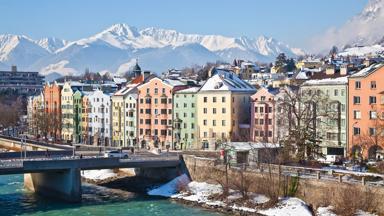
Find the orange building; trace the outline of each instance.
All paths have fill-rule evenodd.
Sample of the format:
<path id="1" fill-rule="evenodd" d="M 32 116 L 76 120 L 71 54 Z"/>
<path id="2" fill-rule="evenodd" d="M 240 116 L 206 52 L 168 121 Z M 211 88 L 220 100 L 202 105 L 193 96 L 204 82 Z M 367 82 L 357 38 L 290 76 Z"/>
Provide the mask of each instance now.
<path id="1" fill-rule="evenodd" d="M 55 82 L 52 84 L 47 83 L 44 87 L 43 91 L 44 99 L 44 103 L 45 113 L 46 113 L 48 117 L 48 121 L 49 129 L 47 136 L 53 137 L 56 140 L 60 139 L 61 135 L 61 86 L 60 86 Z"/>
<path id="2" fill-rule="evenodd" d="M 152 147 L 164 149 L 167 145 L 172 146 L 172 121 L 173 103 L 172 99 L 173 95 L 173 91 L 183 88 L 184 84 L 176 80 L 163 80 L 156 77 L 138 87 L 138 134 L 140 145 L 143 147 L 151 145 Z"/>
<path id="3" fill-rule="evenodd" d="M 348 155 L 354 158 L 360 158 L 362 155 L 364 158 L 375 159 L 383 159 L 383 154 L 382 150 L 384 146 L 384 83 L 384 64 L 374 64 L 350 76 L 348 80 L 348 116 L 349 120 L 348 135 Z"/>

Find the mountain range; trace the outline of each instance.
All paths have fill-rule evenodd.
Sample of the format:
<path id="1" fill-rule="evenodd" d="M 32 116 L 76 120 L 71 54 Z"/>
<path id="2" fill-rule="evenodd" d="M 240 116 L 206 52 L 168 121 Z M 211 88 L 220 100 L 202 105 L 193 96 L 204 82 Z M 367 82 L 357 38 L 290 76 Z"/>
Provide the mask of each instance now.
<path id="1" fill-rule="evenodd" d="M 305 53 L 300 49 L 291 47 L 275 39 L 262 36 L 256 38 L 240 37 L 236 38 L 217 35 L 184 34 L 176 31 L 150 27 L 140 30 L 134 27 L 123 24 L 114 24 L 108 28 L 90 37 L 74 41 L 70 41 L 53 38 L 46 38 L 35 40 L 23 35 L 14 35 L 8 34 L 0 35 L 0 70 L 9 70 L 11 65 L 17 65 L 19 70 L 27 70 L 38 71 L 44 75 L 52 74 L 73 75 L 80 74 L 87 68 L 95 72 L 107 72 L 122 74 L 128 71 L 138 59 L 143 69 L 159 73 L 172 68 L 179 68 L 216 61 L 232 62 L 234 58 L 263 62 L 272 62 L 278 54 L 283 52 L 290 57 L 296 57 Z"/>
<path id="2" fill-rule="evenodd" d="M 377 44 L 383 44 L 384 40 L 384 32 L 382 28 L 384 21 L 384 0 L 369 0 L 368 4 L 365 7 L 360 13 L 350 19 L 340 27 L 334 27 L 329 29 L 323 34 L 314 37 L 311 43 L 315 51 L 329 51 L 332 46 L 335 45 L 342 49 L 345 47 L 370 46 Z"/>

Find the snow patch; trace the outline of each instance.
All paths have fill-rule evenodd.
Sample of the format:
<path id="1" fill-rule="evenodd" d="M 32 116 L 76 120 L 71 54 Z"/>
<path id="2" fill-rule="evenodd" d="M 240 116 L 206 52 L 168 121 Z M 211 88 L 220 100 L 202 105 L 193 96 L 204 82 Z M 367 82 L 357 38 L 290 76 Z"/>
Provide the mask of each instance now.
<path id="1" fill-rule="evenodd" d="M 168 197 L 172 197 L 172 195 L 174 195 L 182 188 L 187 185 L 190 181 L 189 177 L 185 174 L 182 175 L 177 177 L 171 181 L 157 188 L 151 190 L 147 192 L 148 195 L 159 196 Z"/>
<path id="2" fill-rule="evenodd" d="M 85 179 L 98 180 L 103 180 L 108 178 L 115 177 L 118 175 L 112 171 L 114 170 L 108 169 L 103 169 L 101 170 L 85 170 L 81 172 L 82 177 L 87 178 Z"/>
<path id="3" fill-rule="evenodd" d="M 265 210 L 262 210 L 258 212 L 260 213 L 269 216 L 282 216 L 280 215 L 289 216 L 299 216 L 297 215 L 304 216 L 312 216 L 312 214 L 307 205 L 301 200 L 297 198 L 283 198 L 276 207 Z"/>

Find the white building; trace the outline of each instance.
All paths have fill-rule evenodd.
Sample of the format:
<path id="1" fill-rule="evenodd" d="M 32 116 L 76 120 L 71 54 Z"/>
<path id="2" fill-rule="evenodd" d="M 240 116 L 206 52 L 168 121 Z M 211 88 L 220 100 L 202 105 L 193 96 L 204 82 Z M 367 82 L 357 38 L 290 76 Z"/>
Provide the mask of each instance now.
<path id="1" fill-rule="evenodd" d="M 88 139 L 91 144 L 96 145 L 110 145 L 111 133 L 111 95 L 105 94 L 100 90 L 96 90 L 89 95 L 88 96 L 88 100 L 89 104 L 88 111 Z"/>

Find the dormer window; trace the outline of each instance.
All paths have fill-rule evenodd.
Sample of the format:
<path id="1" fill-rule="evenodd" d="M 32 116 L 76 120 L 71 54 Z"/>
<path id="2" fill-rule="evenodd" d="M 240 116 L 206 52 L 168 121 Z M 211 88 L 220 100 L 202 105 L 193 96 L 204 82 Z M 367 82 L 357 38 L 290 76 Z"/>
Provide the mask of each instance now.
<path id="1" fill-rule="evenodd" d="M 266 97 L 265 96 L 261 96 L 261 101 L 265 101 Z"/>

